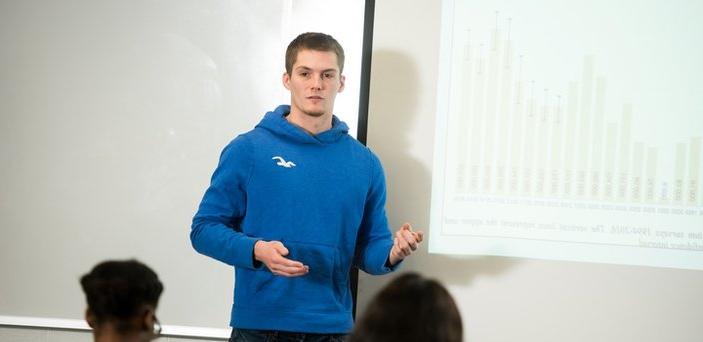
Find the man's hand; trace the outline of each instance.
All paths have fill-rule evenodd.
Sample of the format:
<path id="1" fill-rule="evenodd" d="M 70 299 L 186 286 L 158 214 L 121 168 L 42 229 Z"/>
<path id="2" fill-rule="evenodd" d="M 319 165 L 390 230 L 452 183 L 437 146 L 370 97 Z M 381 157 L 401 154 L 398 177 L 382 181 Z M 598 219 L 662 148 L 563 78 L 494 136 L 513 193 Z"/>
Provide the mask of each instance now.
<path id="1" fill-rule="evenodd" d="M 265 264 L 266 266 L 273 274 L 288 277 L 293 277 L 305 275 L 309 272 L 309 267 L 299 262 L 284 257 L 290 253 L 287 248 L 279 241 L 271 241 L 269 242 L 260 240 L 255 243 L 254 250 L 254 255 L 255 259 Z"/>
<path id="2" fill-rule="evenodd" d="M 414 251 L 415 251 L 423 239 L 423 231 L 413 232 L 410 224 L 405 222 L 395 234 L 394 243 L 390 251 L 388 260 L 390 265 L 394 265 L 408 256 Z"/>

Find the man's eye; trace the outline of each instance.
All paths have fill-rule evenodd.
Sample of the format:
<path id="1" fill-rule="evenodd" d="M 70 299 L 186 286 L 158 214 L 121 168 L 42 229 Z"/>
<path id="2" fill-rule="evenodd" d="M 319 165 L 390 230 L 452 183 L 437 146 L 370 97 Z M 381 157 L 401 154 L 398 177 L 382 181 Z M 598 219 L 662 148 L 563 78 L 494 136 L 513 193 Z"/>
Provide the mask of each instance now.
<path id="1" fill-rule="evenodd" d="M 326 78 L 333 78 L 334 76 L 334 74 L 329 73 L 325 73 L 324 76 Z"/>
<path id="2" fill-rule="evenodd" d="M 310 74 L 307 72 L 300 72 L 299 75 L 305 77 L 306 77 Z"/>

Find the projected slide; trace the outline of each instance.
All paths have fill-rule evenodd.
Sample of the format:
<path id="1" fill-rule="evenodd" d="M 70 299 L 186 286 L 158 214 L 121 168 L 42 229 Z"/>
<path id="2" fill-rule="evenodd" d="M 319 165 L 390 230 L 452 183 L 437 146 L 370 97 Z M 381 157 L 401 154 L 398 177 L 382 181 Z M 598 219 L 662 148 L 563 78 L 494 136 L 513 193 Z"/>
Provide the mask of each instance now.
<path id="1" fill-rule="evenodd" d="M 442 33 L 433 183 L 430 248 L 431 253 L 494 255 L 698 269 L 703 269 L 703 81 L 703 23 L 695 17 L 703 8 L 698 2 L 630 1 L 619 2 L 595 1 L 569 4 L 559 1 L 455 1 L 443 1 Z"/>

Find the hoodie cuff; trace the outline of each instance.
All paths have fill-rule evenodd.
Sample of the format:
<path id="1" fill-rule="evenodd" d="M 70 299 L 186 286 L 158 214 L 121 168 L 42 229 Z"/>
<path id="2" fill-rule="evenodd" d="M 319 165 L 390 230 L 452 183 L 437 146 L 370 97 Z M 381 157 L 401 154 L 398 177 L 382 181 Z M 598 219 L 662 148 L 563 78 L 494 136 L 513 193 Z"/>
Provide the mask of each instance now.
<path id="1" fill-rule="evenodd" d="M 397 270 L 400 266 L 403 263 L 404 259 L 401 260 L 394 265 L 390 265 L 390 261 L 388 257 L 384 265 L 385 271 L 390 272 Z"/>
<path id="2" fill-rule="evenodd" d="M 263 263 L 256 260 L 254 256 L 254 247 L 257 241 L 262 240 L 259 238 L 247 237 L 243 237 L 239 242 L 239 246 L 235 250 L 235 254 L 234 259 L 240 261 L 233 264 L 240 265 L 247 268 L 254 269 L 258 269 L 263 267 Z"/>

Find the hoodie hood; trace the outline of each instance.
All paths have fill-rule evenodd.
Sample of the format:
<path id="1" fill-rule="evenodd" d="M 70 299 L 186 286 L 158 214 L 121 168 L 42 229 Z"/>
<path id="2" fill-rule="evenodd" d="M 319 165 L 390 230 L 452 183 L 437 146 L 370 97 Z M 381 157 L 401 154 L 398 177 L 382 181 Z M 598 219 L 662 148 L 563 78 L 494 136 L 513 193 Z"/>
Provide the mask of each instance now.
<path id="1" fill-rule="evenodd" d="M 347 136 L 349 128 L 345 123 L 333 115 L 332 122 L 332 126 L 329 130 L 321 132 L 315 135 L 311 135 L 301 128 L 294 125 L 287 121 L 285 117 L 290 113 L 290 105 L 280 105 L 273 111 L 267 112 L 256 128 L 264 129 L 293 142 L 308 144 L 331 144 L 341 139 L 342 137 Z"/>

